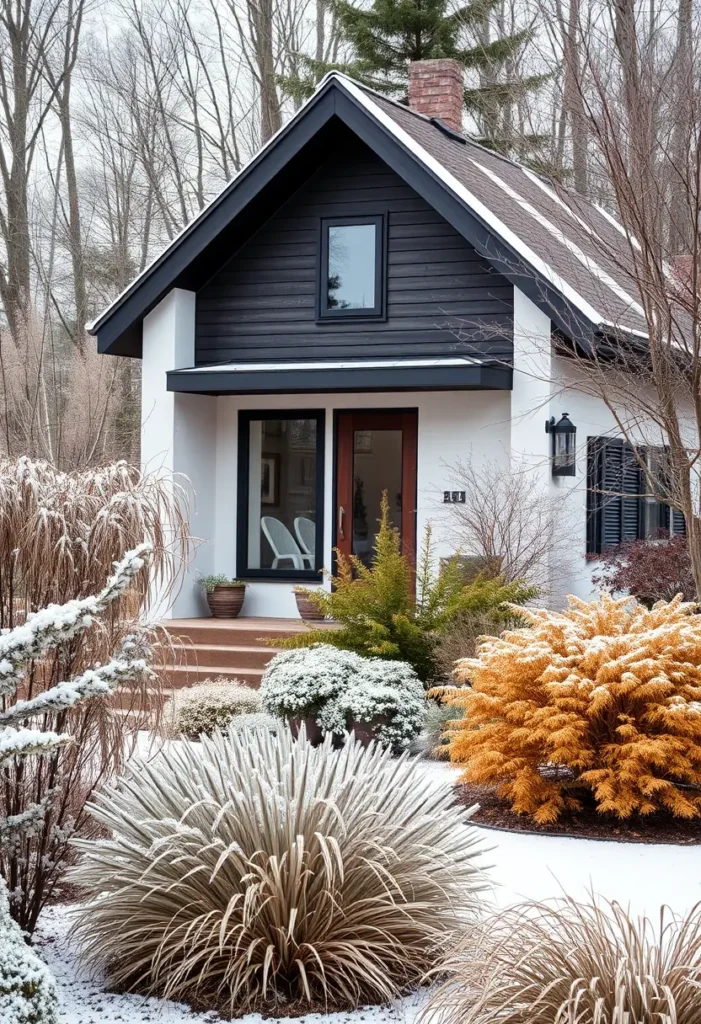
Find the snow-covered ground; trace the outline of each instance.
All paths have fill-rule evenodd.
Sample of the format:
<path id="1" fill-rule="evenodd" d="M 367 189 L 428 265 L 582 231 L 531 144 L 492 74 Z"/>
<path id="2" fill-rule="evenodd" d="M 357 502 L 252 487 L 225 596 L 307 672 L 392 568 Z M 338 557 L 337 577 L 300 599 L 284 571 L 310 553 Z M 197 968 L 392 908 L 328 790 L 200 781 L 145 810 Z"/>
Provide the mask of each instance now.
<path id="1" fill-rule="evenodd" d="M 698 869 L 699 850 L 698 846 L 644 845 L 508 833 L 482 829 L 485 851 L 483 861 L 492 882 L 491 898 L 499 907 L 524 899 L 547 899 L 563 893 L 585 899 L 588 890 L 653 916 L 663 903 L 682 913 L 701 900 L 701 874 Z M 211 1024 L 219 1019 L 216 1014 L 196 1014 L 179 1004 L 139 997 L 105 993 L 98 980 L 86 976 L 76 967 L 75 952 L 67 936 L 70 925 L 70 908 L 52 906 L 42 916 L 38 938 L 39 950 L 56 976 L 62 992 L 61 1024 Z M 299 1019 L 299 1024 L 413 1024 L 424 998 L 420 993 L 389 1007 L 372 1007 L 349 1013 L 325 1015 L 311 1014 Z M 454 778 L 458 771 L 450 765 L 425 762 L 422 769 L 440 786 Z M 140 752 L 144 757 L 154 753 L 145 736 L 140 738 Z M 256 1014 L 241 1018 L 243 1024 L 263 1024 L 263 1018 Z"/>
<path id="2" fill-rule="evenodd" d="M 652 846 L 483 831 L 485 846 L 491 848 L 484 858 L 494 883 L 493 896 L 496 903 L 502 906 L 524 898 L 545 899 L 562 893 L 584 897 L 588 888 L 603 896 L 630 905 L 637 912 L 655 913 L 663 902 L 682 913 L 701 898 L 698 847 Z M 105 993 L 98 982 L 83 975 L 76 967 L 73 949 L 68 938 L 69 908 L 53 906 L 42 917 L 38 948 L 58 979 L 64 1002 L 59 1024 L 210 1024 L 219 1018 L 212 1014 L 194 1014 L 187 1007 L 162 1001 Z M 299 1019 L 300 1024 L 412 1024 L 423 999 L 418 995 L 388 1008 L 374 1008 L 327 1016 L 312 1014 Z M 263 1024 L 259 1014 L 242 1017 L 244 1024 Z"/>
<path id="3" fill-rule="evenodd" d="M 38 951 L 48 964 L 59 984 L 62 1004 L 58 1024 L 214 1024 L 222 1019 L 216 1013 L 194 1013 L 185 1005 L 137 996 L 106 993 L 97 980 L 92 979 L 77 968 L 72 947 L 67 935 L 70 925 L 70 907 L 50 907 L 42 917 L 37 942 Z M 347 1013 L 311 1014 L 295 1019 L 294 1024 L 413 1024 L 424 998 L 424 993 L 418 993 L 387 1007 L 371 1007 Z M 243 1024 L 275 1024 L 274 1018 L 263 1019 L 260 1014 L 249 1014 L 237 1019 Z"/>

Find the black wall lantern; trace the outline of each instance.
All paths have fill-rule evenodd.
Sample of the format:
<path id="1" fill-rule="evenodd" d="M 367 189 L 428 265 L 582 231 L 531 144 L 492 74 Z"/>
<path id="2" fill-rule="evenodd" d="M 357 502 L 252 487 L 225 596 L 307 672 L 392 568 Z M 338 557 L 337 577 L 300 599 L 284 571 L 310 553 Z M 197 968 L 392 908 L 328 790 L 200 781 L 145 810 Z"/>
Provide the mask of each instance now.
<path id="1" fill-rule="evenodd" d="M 576 428 L 570 420 L 567 413 L 563 413 L 560 420 L 556 423 L 555 416 L 546 421 L 545 430 L 552 435 L 552 473 L 553 477 L 566 476 L 575 476 L 576 470 Z"/>

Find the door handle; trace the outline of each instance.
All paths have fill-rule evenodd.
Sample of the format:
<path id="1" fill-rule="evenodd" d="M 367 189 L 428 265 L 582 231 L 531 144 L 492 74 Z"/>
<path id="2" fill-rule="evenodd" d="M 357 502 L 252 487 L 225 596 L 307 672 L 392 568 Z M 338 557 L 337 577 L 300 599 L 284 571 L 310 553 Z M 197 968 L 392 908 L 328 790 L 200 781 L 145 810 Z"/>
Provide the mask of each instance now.
<path id="1" fill-rule="evenodd" d="M 343 506 L 339 506 L 338 519 L 338 530 L 340 539 L 345 539 L 344 530 L 344 522 L 345 510 Z"/>

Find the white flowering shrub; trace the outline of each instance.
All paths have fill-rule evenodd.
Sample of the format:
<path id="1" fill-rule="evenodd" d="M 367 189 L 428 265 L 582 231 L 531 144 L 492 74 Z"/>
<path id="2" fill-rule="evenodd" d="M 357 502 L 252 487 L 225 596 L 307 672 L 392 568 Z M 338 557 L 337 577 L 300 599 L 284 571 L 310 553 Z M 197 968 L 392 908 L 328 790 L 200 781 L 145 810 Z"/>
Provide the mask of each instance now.
<path id="1" fill-rule="evenodd" d="M 363 660 L 356 654 L 327 645 L 320 644 L 313 647 L 287 651 L 279 654 L 270 662 L 262 678 L 260 692 L 264 710 L 277 717 L 286 718 L 317 717 L 326 703 L 349 685 Z"/>
<path id="2" fill-rule="evenodd" d="M 165 709 L 165 723 L 171 735 L 184 735 L 195 738 L 202 734 L 210 734 L 216 729 L 226 728 L 236 717 L 260 712 L 262 708 L 261 696 L 258 692 L 245 684 L 222 677 L 189 687 L 175 690 Z"/>
<path id="3" fill-rule="evenodd" d="M 350 741 L 334 752 L 330 735 L 319 747 L 282 729 L 276 736 L 261 729 L 236 731 L 233 727 L 196 743 L 184 739 L 148 761 L 130 760 L 125 778 L 99 793 L 90 809 L 105 835 L 76 844 L 84 855 L 70 876 L 91 898 L 77 909 L 76 943 L 90 968 L 104 974 L 108 987 L 187 1002 L 230 1019 L 258 1009 L 273 1017 L 319 1009 L 354 1009 L 366 1003 L 387 1003 L 418 983 L 439 959 L 453 931 L 476 919 L 485 880 L 477 864 L 481 840 L 469 820 L 474 808 L 456 807 L 449 779 L 438 784 L 405 754 L 398 762 L 387 748 Z"/>
<path id="4" fill-rule="evenodd" d="M 354 722 L 375 722 L 375 733 L 378 739 L 396 749 L 405 748 L 421 730 L 426 710 L 426 702 L 423 686 L 413 669 L 406 663 L 374 658 L 367 658 L 327 645 L 284 652 L 273 659 L 263 677 L 260 691 L 264 708 L 278 717 L 314 718 L 323 731 L 341 734 L 351 727 Z"/>
<path id="5" fill-rule="evenodd" d="M 358 670 L 345 688 L 339 691 L 319 712 L 319 723 L 324 731 L 341 733 L 357 722 L 374 722 L 374 734 L 383 743 L 397 750 L 406 748 L 422 728 L 427 709 L 424 687 L 414 670 L 406 663 L 374 658 L 359 658 Z"/>
<path id="6" fill-rule="evenodd" d="M 4 1024 L 56 1024 L 58 1017 L 58 997 L 56 984 L 50 972 L 30 946 L 25 942 L 21 929 L 10 916 L 9 903 L 4 885 L 0 882 L 0 1021 Z"/>

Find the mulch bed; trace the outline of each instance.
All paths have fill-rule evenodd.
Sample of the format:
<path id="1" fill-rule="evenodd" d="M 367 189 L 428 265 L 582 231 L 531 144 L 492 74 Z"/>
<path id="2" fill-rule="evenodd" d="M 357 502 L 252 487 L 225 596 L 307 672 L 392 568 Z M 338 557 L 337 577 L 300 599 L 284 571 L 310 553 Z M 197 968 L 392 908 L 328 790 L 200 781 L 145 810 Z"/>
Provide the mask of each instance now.
<path id="1" fill-rule="evenodd" d="M 468 784 L 461 784 L 455 788 L 459 802 L 469 805 L 479 803 L 480 809 L 472 819 L 477 825 L 500 830 L 533 834 L 615 841 L 630 843 L 688 845 L 701 844 L 701 818 L 689 821 L 673 817 L 662 813 L 644 817 L 637 816 L 625 822 L 611 816 L 598 814 L 594 805 L 586 806 L 578 813 L 563 814 L 556 823 L 549 825 L 539 825 L 526 816 L 515 814 L 506 802 L 498 798 L 491 787 Z"/>

